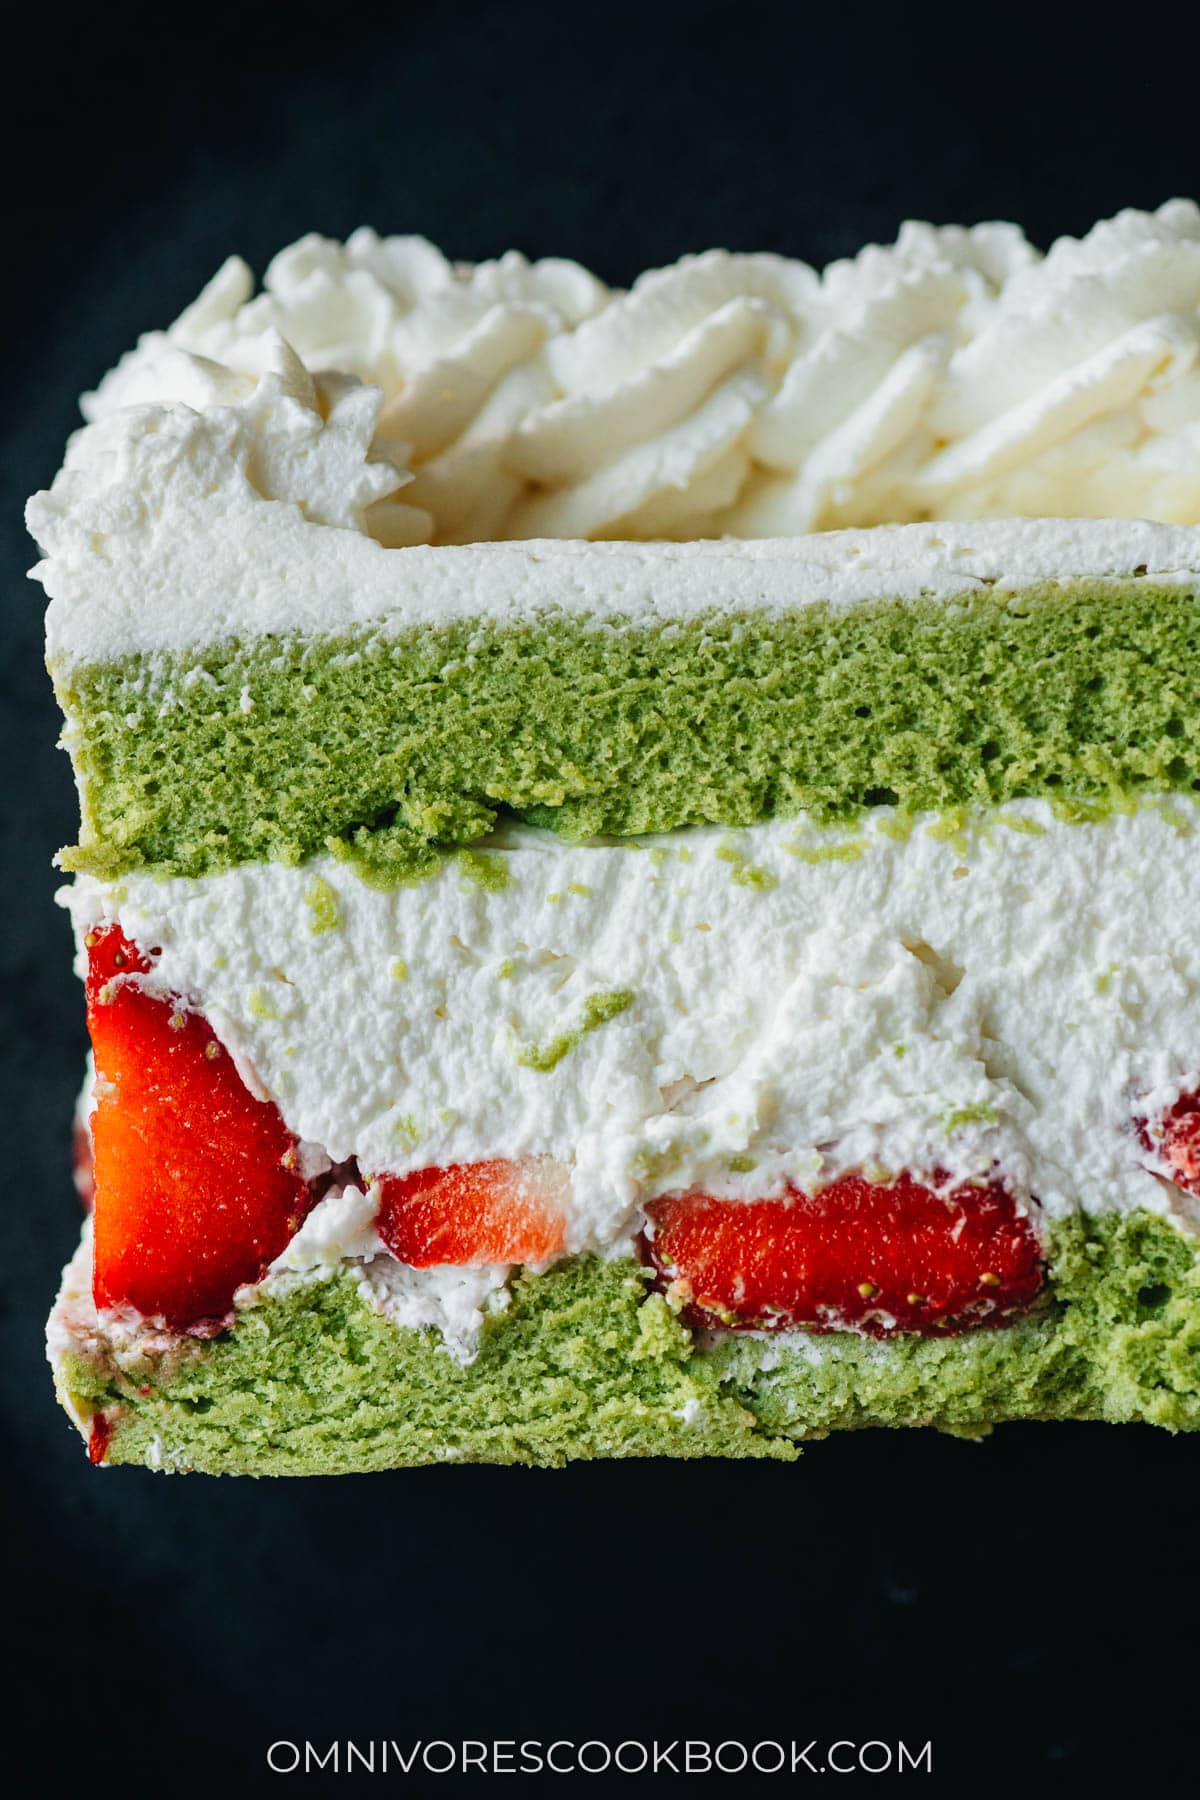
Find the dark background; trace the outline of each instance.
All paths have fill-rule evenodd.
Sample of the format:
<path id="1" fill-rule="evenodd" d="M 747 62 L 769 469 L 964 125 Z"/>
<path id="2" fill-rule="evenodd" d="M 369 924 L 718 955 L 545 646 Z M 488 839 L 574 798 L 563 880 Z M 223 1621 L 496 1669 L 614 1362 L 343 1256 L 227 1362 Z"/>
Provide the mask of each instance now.
<path id="1" fill-rule="evenodd" d="M 893 237 L 901 218 L 1018 218 L 1041 244 L 1121 208 L 1199 192 L 1196 29 L 1182 9 L 1016 8 L 903 9 L 663 3 L 455 5 L 299 14 L 267 6 L 189 39 L 170 10 L 104 9 L 90 26 L 21 15 L 37 41 L 6 61 L 0 461 L 3 630 L 0 1005 L 8 1165 L 0 1252 L 7 1646 L 6 1770 L 22 1793 L 89 1775 L 168 1794 L 265 1785 L 264 1749 L 274 1738 L 767 1737 L 934 1740 L 935 1774 L 1036 1790 L 1095 1775 L 1155 1781 L 1190 1758 L 1196 1698 L 1198 1442 L 1131 1427 L 1007 1427 L 981 1447 L 924 1434 L 866 1434 L 812 1446 L 797 1465 L 584 1465 L 559 1473 L 462 1467 L 277 1485 L 94 1470 L 52 1402 L 41 1325 L 77 1229 L 68 1166 L 68 1124 L 85 1041 L 50 855 L 74 834 L 73 799 L 40 650 L 40 590 L 22 580 L 34 553 L 19 520 L 23 498 L 54 475 L 79 393 L 149 326 L 168 323 L 233 249 L 257 267 L 303 231 L 420 230 L 463 259 L 519 249 L 578 257 L 613 282 L 708 245 L 788 251 L 817 263 Z"/>

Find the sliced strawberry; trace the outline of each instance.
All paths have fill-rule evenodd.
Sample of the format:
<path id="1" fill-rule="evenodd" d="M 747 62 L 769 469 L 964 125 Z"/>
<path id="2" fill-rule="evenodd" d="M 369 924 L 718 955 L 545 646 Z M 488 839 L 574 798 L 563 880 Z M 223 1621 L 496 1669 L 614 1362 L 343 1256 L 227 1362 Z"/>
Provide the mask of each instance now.
<path id="1" fill-rule="evenodd" d="M 1146 1147 L 1155 1151 L 1163 1166 L 1162 1170 L 1175 1185 L 1200 1196 L 1200 1093 L 1192 1092 L 1181 1096 L 1153 1128 L 1144 1120 L 1139 1122 L 1139 1132 Z"/>
<path id="2" fill-rule="evenodd" d="M 237 1286 L 260 1279 L 271 1260 L 283 1250 L 311 1203 L 311 1195 L 295 1167 L 295 1142 L 274 1106 L 251 1095 L 206 1020 L 174 999 L 154 994 L 139 980 L 151 963 L 114 925 L 89 934 L 88 1022 L 95 1056 L 96 1083 L 92 1126 L 94 1186 L 94 1298 L 100 1308 L 126 1303 L 147 1315 L 162 1315 L 177 1330 L 227 1313 Z"/>
<path id="3" fill-rule="evenodd" d="M 99 1001 L 107 984 L 118 977 L 149 973 L 159 952 L 156 948 L 147 954 L 132 943 L 117 925 L 106 925 L 92 930 L 86 935 L 87 962 L 85 992 L 89 1009 Z"/>
<path id="4" fill-rule="evenodd" d="M 533 1157 L 516 1161 L 490 1160 L 422 1170 L 406 1176 L 384 1176 L 379 1181 L 381 1200 L 376 1226 L 382 1240 L 399 1260 L 411 1266 L 545 1263 L 563 1250 L 569 1174 L 563 1165 L 551 1157 Z"/>
<path id="5" fill-rule="evenodd" d="M 694 1325 L 764 1330 L 804 1327 L 818 1331 L 855 1329 L 877 1337 L 897 1332 L 943 1334 L 1004 1322 L 1032 1302 L 1042 1282 L 1042 1261 L 1038 1238 L 1010 1192 L 998 1182 L 940 1192 L 905 1174 L 886 1186 L 849 1174 L 811 1195 L 792 1188 L 785 1197 L 745 1202 L 721 1200 L 699 1192 L 655 1200 L 649 1207 L 644 1253 Z"/>

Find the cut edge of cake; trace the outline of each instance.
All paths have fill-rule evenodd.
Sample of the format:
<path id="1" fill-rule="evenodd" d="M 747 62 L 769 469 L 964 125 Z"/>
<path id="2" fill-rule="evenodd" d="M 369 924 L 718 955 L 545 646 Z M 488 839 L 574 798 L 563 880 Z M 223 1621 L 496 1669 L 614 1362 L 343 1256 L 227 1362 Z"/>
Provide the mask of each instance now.
<path id="1" fill-rule="evenodd" d="M 908 1422 L 974 1435 L 1006 1417 L 1144 1419 L 1176 1430 L 1200 1425 L 1200 1299 L 1193 1196 L 1200 1191 L 1200 1067 L 1185 902 L 1200 753 L 1191 675 L 1200 660 L 1200 525 L 1200 502 L 1189 429 L 1200 287 L 1200 210 L 1177 201 L 1152 214 L 1127 213 L 1040 259 L 1012 227 L 905 228 L 897 245 L 817 274 L 783 258 L 706 255 L 644 277 L 624 296 L 563 262 L 452 266 L 419 239 L 305 240 L 275 261 L 261 297 L 234 260 L 167 334 L 151 334 L 93 396 L 55 484 L 29 504 L 48 596 L 47 650 L 82 800 L 74 908 L 98 1064 L 92 1107 L 102 1211 L 67 1273 L 48 1339 L 59 1392 L 98 1461 L 262 1473 L 654 1453 L 778 1455 L 837 1426 Z M 426 1100 L 436 1088 L 419 1041 L 464 1005 L 455 958 L 508 987 L 481 1055 L 514 1119 L 456 1138 L 453 1105 L 419 1127 L 401 1094 L 389 1151 L 354 1096 L 318 1122 L 321 1069 L 271 1032 L 331 996 L 405 1013 Z M 711 894 L 722 871 L 735 892 L 728 1069 L 703 1030 L 675 1043 L 649 965 L 708 924 L 673 894 L 641 977 L 556 922 L 586 904 L 612 842 L 647 857 L 652 885 L 699 846 Z M 1058 1073 L 1014 1032 L 1002 950 L 983 956 L 990 902 L 1029 983 L 1054 977 L 1043 945 L 1063 933 L 1091 960 L 1064 1005 L 1105 1054 L 1092 1158 L 1074 1113 L 1060 1167 L 1037 1124 Z M 787 1081 L 745 1033 L 776 1005 L 745 973 L 756 932 L 780 996 L 858 1056 L 859 1113 Z M 572 1086 L 612 1096 L 640 1080 L 646 1142 L 579 1201 Z M 245 963 L 257 872 L 279 868 L 288 939 L 234 991 L 216 971 Z M 516 867 L 587 860 L 534 906 L 531 951 L 504 896 Z M 675 1009 L 721 1007 L 716 964 L 682 958 Z M 439 906 L 460 926 L 411 983 L 404 951 Z M 228 935 L 191 965 L 173 927 L 203 903 Z M 977 893 L 958 963 L 941 894 Z M 1092 854 L 1117 903 L 1107 922 L 1087 883 Z M 357 1066 L 350 1019 L 331 1032 L 335 1063 Z M 877 1262 L 850 1270 L 847 1219 Z M 209 1228 L 197 1196 L 213 1188 L 228 1230 Z M 1049 878 L 1038 839 L 1073 852 Z M 740 1080 L 753 1124 L 725 1109 Z M 838 914 L 823 950 L 822 895 Z"/>

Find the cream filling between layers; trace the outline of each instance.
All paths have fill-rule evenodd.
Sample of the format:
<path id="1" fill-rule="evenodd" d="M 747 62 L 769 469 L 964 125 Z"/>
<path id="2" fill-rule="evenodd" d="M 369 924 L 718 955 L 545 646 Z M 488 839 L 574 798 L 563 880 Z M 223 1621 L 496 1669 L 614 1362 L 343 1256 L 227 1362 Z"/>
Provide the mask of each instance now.
<path id="1" fill-rule="evenodd" d="M 1055 1218 L 1076 1210 L 1143 1209 L 1189 1221 L 1187 1196 L 1153 1173 L 1134 1119 L 1157 1114 L 1200 1082 L 1200 917 L 1193 896 L 1200 801 L 1176 798 L 1093 823 L 1063 823 L 1040 801 L 970 820 L 904 819 L 880 808 L 852 835 L 793 820 L 734 833 L 703 829 L 641 844 L 567 846 L 552 836 L 520 829 L 416 886 L 380 893 L 332 859 L 296 868 L 254 864 L 201 880 L 81 879 L 63 894 L 80 933 L 110 918 L 159 958 L 153 981 L 201 1009 L 253 1088 L 274 1099 L 290 1129 L 340 1163 L 354 1156 L 366 1176 L 497 1157 L 554 1156 L 572 1166 L 566 1248 L 613 1254 L 625 1249 L 649 1197 L 695 1187 L 739 1199 L 822 1183 L 849 1169 L 1001 1176 Z M 293 1268 L 374 1255 L 369 1204 L 345 1201 L 314 1217 L 282 1265 Z"/>

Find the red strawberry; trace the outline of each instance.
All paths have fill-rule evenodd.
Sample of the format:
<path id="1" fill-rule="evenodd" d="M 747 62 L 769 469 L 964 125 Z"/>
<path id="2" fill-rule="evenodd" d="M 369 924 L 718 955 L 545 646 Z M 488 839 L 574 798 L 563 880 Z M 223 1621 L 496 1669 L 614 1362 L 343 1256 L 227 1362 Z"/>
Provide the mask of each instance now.
<path id="1" fill-rule="evenodd" d="M 1042 1281 L 1041 1254 L 1036 1234 L 1010 1192 L 997 1182 L 940 1192 L 905 1174 L 886 1186 L 849 1174 L 811 1195 L 793 1188 L 782 1198 L 745 1202 L 721 1200 L 700 1192 L 655 1200 L 648 1208 L 645 1253 L 694 1325 L 773 1330 L 802 1326 L 819 1331 L 856 1329 L 878 1337 L 897 1331 L 943 1335 L 983 1324 L 1001 1324 L 1032 1302 Z"/>
<path id="2" fill-rule="evenodd" d="M 133 944 L 116 924 L 96 928 L 87 934 L 88 965 L 85 980 L 85 991 L 89 1010 L 99 1001 L 106 985 L 116 977 L 148 973 L 160 952 L 157 947 L 146 953 Z"/>
<path id="3" fill-rule="evenodd" d="M 376 1227 L 382 1240 L 401 1261 L 412 1266 L 543 1263 L 563 1249 L 565 1225 L 564 1203 L 570 1179 L 564 1166 L 551 1157 L 531 1157 L 519 1161 L 491 1160 L 426 1169 L 406 1176 L 386 1176 L 380 1179 L 381 1201 Z"/>
<path id="4" fill-rule="evenodd" d="M 94 1183 L 94 1298 L 100 1308 L 126 1303 L 179 1329 L 226 1314 L 238 1285 L 260 1279 L 269 1263 L 283 1249 L 311 1204 L 309 1191 L 295 1168 L 295 1142 L 274 1106 L 251 1095 L 206 1020 L 174 999 L 150 992 L 136 977 L 150 970 L 150 959 L 112 926 L 89 933 L 88 1018 L 97 1074 L 92 1126 Z"/>
<path id="5" fill-rule="evenodd" d="M 1145 1146 L 1155 1151 L 1165 1167 L 1162 1171 L 1175 1185 L 1200 1196 L 1200 1093 L 1192 1092 L 1181 1096 L 1162 1118 L 1157 1127 L 1151 1128 L 1146 1120 L 1139 1121 L 1139 1132 Z"/>

